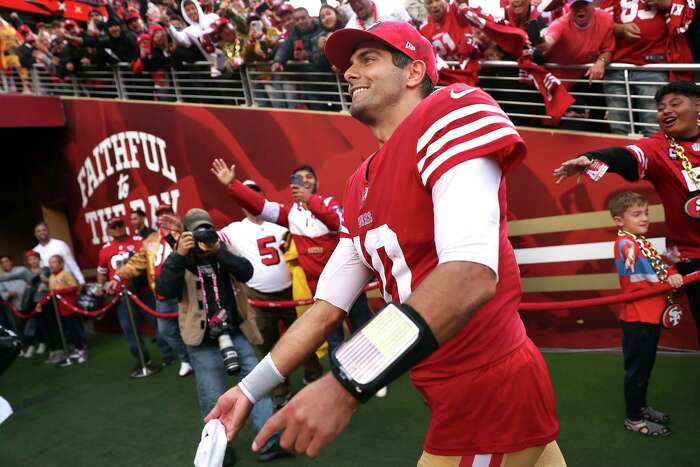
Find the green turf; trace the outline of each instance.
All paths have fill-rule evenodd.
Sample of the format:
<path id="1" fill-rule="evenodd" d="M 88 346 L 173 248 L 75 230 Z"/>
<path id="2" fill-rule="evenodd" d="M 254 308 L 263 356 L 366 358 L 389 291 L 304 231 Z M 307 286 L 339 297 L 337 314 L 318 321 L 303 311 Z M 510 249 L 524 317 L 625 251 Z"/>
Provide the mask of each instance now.
<path id="1" fill-rule="evenodd" d="M 166 368 L 161 374 L 138 381 L 129 379 L 130 361 L 124 339 L 119 337 L 93 337 L 90 341 L 90 360 L 84 365 L 61 369 L 42 364 L 39 358 L 20 359 L 0 377 L 0 394 L 11 402 L 17 412 L 0 427 L 0 467 L 64 466 L 191 466 L 201 430 L 193 377 L 179 379 L 176 366 Z M 650 391 L 651 403 L 674 414 L 674 435 L 667 439 L 653 440 L 626 432 L 622 427 L 624 408 L 621 387 L 621 356 L 612 354 L 547 354 L 557 394 L 561 425 L 560 444 L 570 466 L 696 466 L 697 462 L 700 410 L 700 358 L 659 356 Z M 429 412 L 405 378 L 391 386 L 387 399 L 374 399 L 357 413 L 348 429 L 314 461 L 301 457 L 274 461 L 277 466 L 414 466 L 419 452 Z M 247 427 L 238 440 L 239 465 L 258 465 L 249 448 L 253 432 Z M 292 381 L 299 388 L 298 374 Z"/>

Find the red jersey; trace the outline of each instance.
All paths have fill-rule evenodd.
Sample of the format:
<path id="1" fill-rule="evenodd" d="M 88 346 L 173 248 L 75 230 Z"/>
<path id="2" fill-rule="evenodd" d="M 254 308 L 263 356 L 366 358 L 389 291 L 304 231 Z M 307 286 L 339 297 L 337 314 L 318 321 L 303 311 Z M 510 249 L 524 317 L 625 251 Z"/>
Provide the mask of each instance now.
<path id="1" fill-rule="evenodd" d="M 142 244 L 142 238 L 138 236 L 127 237 L 121 241 L 113 240 L 105 244 L 100 251 L 97 270 L 98 273 L 107 275 L 107 280 L 113 280 L 115 271 L 124 265 L 128 259 L 140 249 Z"/>
<path id="2" fill-rule="evenodd" d="M 588 28 L 580 29 L 574 23 L 570 12 L 553 22 L 548 28 L 546 34 L 554 39 L 555 43 L 546 54 L 547 60 L 551 62 L 563 64 L 583 64 L 595 62 L 601 54 L 613 51 L 615 47 L 614 28 L 614 23 L 611 16 L 604 11 L 596 8 Z M 558 69 L 556 75 L 561 76 Z M 579 72 L 582 77 L 583 72 Z"/>
<path id="3" fill-rule="evenodd" d="M 344 228 L 340 235 L 351 238 L 364 264 L 375 272 L 386 300 L 404 302 L 438 264 L 438 257 L 435 245 L 432 188 L 441 176 L 460 163 L 474 158 L 489 156 L 496 157 L 504 173 L 524 157 L 525 147 L 517 131 L 495 101 L 482 90 L 461 83 L 440 89 L 422 101 L 397 128 L 387 142 L 358 168 L 348 181 L 344 197 Z M 527 339 L 518 311 L 522 292 L 519 274 L 512 247 L 507 237 L 505 180 L 502 175 L 499 192 L 500 218 L 498 284 L 495 296 L 483 306 L 460 332 L 412 370 L 411 375 L 415 384 L 419 386 L 464 373 L 497 360 L 512 351 Z"/>
<path id="4" fill-rule="evenodd" d="M 431 42 L 437 54 L 444 60 L 459 60 L 460 45 L 465 41 L 470 41 L 471 37 L 471 27 L 466 21 L 462 15 L 459 15 L 456 4 L 450 4 L 440 23 L 437 23 L 432 16 L 428 17 L 427 23 L 420 27 L 420 33 Z"/>
<path id="5" fill-rule="evenodd" d="M 659 132 L 649 137 L 641 139 L 625 148 L 637 159 L 638 173 L 639 177 L 650 181 L 661 199 L 664 209 L 667 241 L 669 248 L 677 248 L 682 258 L 689 258 L 696 259 L 700 258 L 700 217 L 690 217 L 684 210 L 684 206 L 692 196 L 700 195 L 700 190 L 686 174 L 676 153 L 672 150 L 664 133 Z M 695 173 L 700 175 L 700 138 L 694 141 L 677 141 L 685 150 L 686 155 L 694 168 Z M 692 206 L 695 210 L 700 211 L 700 206 Z"/>
<path id="6" fill-rule="evenodd" d="M 656 6 L 651 6 L 642 0 L 601 0 L 600 7 L 612 15 L 615 23 L 622 24 L 634 23 L 639 27 L 641 36 L 633 42 L 622 36 L 616 38 L 616 47 L 611 61 L 641 65 L 656 62 L 667 62 L 666 41 L 668 32 L 664 13 L 657 10 Z"/>
<path id="7" fill-rule="evenodd" d="M 292 235 L 297 249 L 299 264 L 304 271 L 311 291 L 315 293 L 317 283 L 322 271 L 336 246 L 338 242 L 338 233 L 342 217 L 342 206 L 335 198 L 313 195 L 305 205 L 296 202 L 290 205 L 284 205 L 266 200 L 257 193 L 244 185 L 239 181 L 235 180 L 229 187 L 229 191 L 242 207 L 255 215 L 259 215 L 263 220 L 287 227 Z"/>
<path id="8" fill-rule="evenodd" d="M 660 281 L 648 258 L 644 256 L 634 238 L 629 235 L 623 235 L 618 237 L 615 243 L 615 265 L 620 278 L 621 289 L 625 293 L 634 292 L 658 285 Z M 659 325 L 661 313 L 667 303 L 663 294 L 623 304 L 623 309 L 619 316 L 620 321 L 633 322 L 642 322 Z M 633 264 L 629 267 L 626 263 L 631 254 Z"/>

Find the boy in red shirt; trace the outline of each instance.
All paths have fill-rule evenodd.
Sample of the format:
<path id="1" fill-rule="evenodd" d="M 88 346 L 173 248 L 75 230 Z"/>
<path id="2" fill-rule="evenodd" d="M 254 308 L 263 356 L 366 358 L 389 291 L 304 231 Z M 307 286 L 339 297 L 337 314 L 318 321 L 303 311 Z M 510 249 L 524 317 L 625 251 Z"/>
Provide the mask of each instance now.
<path id="1" fill-rule="evenodd" d="M 648 384 L 655 360 L 660 331 L 660 317 L 663 311 L 668 305 L 667 299 L 662 294 L 626 303 L 619 317 L 623 335 L 622 342 L 625 372 L 624 387 L 627 417 L 624 423 L 626 429 L 651 437 L 661 437 L 671 435 L 671 430 L 666 425 L 670 420 L 669 416 L 647 405 L 646 396 Z M 614 249 L 615 265 L 620 278 L 621 288 L 626 293 L 632 292 L 651 287 L 661 282 L 667 282 L 675 288 L 683 286 L 683 277 L 672 268 L 668 268 L 662 263 L 661 258 L 651 243 L 645 237 L 649 227 L 648 202 L 643 195 L 632 192 L 623 192 L 613 198 L 609 204 L 609 209 L 615 223 L 619 229 Z"/>

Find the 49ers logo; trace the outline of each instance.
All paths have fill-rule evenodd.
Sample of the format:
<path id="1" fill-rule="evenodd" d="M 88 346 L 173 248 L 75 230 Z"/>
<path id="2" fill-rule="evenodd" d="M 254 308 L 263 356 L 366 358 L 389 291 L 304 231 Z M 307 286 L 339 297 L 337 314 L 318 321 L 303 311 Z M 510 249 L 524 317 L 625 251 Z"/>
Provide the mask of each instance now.
<path id="1" fill-rule="evenodd" d="M 700 194 L 690 198 L 684 205 L 684 209 L 687 215 L 691 217 L 696 219 L 700 219 Z"/>
<path id="2" fill-rule="evenodd" d="M 683 310 L 679 305 L 675 303 L 670 303 L 663 311 L 661 317 L 661 325 L 665 328 L 669 329 L 677 326 L 681 321 L 683 314 Z"/>

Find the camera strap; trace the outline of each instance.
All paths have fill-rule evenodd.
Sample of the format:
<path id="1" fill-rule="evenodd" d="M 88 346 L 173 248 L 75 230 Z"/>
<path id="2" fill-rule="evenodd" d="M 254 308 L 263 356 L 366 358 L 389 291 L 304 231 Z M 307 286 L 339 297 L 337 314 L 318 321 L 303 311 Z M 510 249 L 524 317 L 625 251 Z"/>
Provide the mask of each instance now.
<path id="1" fill-rule="evenodd" d="M 218 284 L 218 277 L 212 265 L 207 264 L 203 265 L 198 265 L 197 270 L 198 278 L 200 285 L 201 303 L 201 307 L 204 311 L 207 318 L 211 318 L 214 314 L 218 314 L 222 309 Z M 209 302 L 206 291 L 206 277 L 210 281 L 215 303 L 217 308 L 211 315 L 209 311 Z"/>

